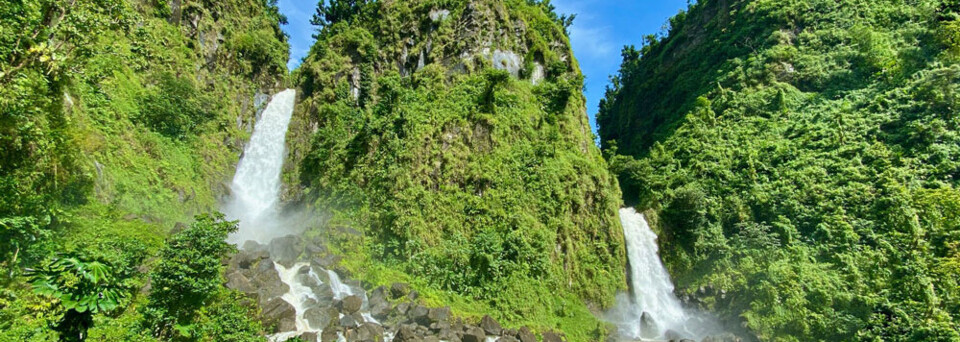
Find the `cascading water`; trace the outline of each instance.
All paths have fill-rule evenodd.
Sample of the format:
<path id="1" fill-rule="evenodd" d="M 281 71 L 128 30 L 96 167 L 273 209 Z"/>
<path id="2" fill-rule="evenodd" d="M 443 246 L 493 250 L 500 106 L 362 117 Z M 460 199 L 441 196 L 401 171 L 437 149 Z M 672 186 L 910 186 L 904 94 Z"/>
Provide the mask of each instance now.
<path id="1" fill-rule="evenodd" d="M 278 206 L 287 129 L 294 109 L 296 93 L 292 88 L 275 94 L 257 122 L 250 140 L 239 163 L 231 185 L 232 195 L 223 209 L 230 220 L 240 220 L 238 231 L 228 238 L 229 242 L 240 245 L 249 240 L 265 245 L 275 238 L 283 237 L 293 232 L 288 227 L 293 226 L 279 215 Z M 268 336 L 271 341 L 284 341 L 308 332 L 320 334 L 323 327 L 315 327 L 304 317 L 309 305 L 316 305 L 318 298 L 318 287 L 325 284 L 314 271 L 319 268 L 305 262 L 295 263 L 289 268 L 275 262 L 274 267 L 281 281 L 290 289 L 280 297 L 292 306 L 295 312 L 295 330 L 281 332 Z M 354 294 L 354 290 L 342 282 L 335 272 L 324 270 L 328 274 L 330 286 L 337 300 Z M 338 340 L 345 341 L 343 336 L 338 333 Z M 375 322 L 371 317 L 367 322 Z"/>
<path id="2" fill-rule="evenodd" d="M 677 335 L 682 337 L 699 339 L 719 331 L 716 323 L 701 313 L 685 310 L 673 292 L 674 286 L 658 255 L 657 236 L 649 227 L 643 215 L 630 208 L 622 208 L 619 213 L 624 232 L 630 270 L 630 294 L 620 294 L 617 299 L 619 304 L 612 312 L 608 313 L 608 318 L 616 323 L 622 336 L 634 339 L 650 339 L 673 338 Z"/>
<path id="3" fill-rule="evenodd" d="M 226 215 L 232 220 L 240 220 L 239 229 L 227 239 L 232 243 L 241 244 L 248 239 L 264 243 L 288 233 L 277 227 L 277 205 L 281 184 L 281 174 L 284 156 L 285 138 L 295 103 L 296 90 L 288 89 L 274 95 L 256 124 L 250 140 L 246 147 L 231 184 L 232 197 L 224 209 Z"/>

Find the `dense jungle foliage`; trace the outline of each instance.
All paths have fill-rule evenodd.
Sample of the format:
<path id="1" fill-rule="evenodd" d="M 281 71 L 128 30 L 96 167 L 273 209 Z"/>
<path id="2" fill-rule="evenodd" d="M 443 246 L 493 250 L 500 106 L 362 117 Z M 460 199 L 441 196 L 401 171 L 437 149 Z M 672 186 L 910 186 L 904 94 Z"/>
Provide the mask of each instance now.
<path id="1" fill-rule="evenodd" d="M 220 260 L 228 247 L 223 240 L 232 225 L 206 215 L 165 245 L 164 238 L 176 222 L 192 222 L 192 215 L 216 209 L 223 182 L 229 179 L 256 112 L 254 94 L 269 93 L 282 82 L 288 50 L 276 4 L 265 0 L 187 1 L 77 0 L 0 0 L 0 295 L 0 341 L 93 340 L 205 340 L 234 333 L 256 339 L 260 329 L 245 306 L 221 286 Z M 196 298 L 179 299 L 156 290 L 146 298 L 147 272 L 154 272 L 154 287 L 161 278 L 184 287 L 206 282 Z M 168 269 L 185 258 L 207 267 L 195 279 Z"/>
<path id="2" fill-rule="evenodd" d="M 614 176 L 609 174 L 588 125 L 582 92 L 583 80 L 564 31 L 571 18 L 555 14 L 549 2 L 519 0 L 497 1 L 414 0 L 410 1 L 335 1 L 319 7 L 313 23 L 320 25 L 317 42 L 294 76 L 303 94 L 290 133 L 291 149 L 287 181 L 303 184 L 287 196 L 330 211 L 329 231 L 357 278 L 380 284 L 406 279 L 438 305 L 451 304 L 457 313 L 468 317 L 488 313 L 510 326 L 524 325 L 565 331 L 573 340 L 599 339 L 607 330 L 588 310 L 611 306 L 615 292 L 625 287 L 623 234 L 616 214 L 621 200 Z"/>
<path id="3" fill-rule="evenodd" d="M 656 212 L 662 255 L 682 293 L 696 298 L 731 324 L 741 324 L 763 340 L 794 341 L 960 341 L 960 90 L 960 6 L 956 1 L 702 0 L 671 19 L 665 35 L 648 37 L 642 49 L 625 48 L 620 73 L 614 78 L 598 115 L 602 145 L 612 168 L 618 175 L 627 203 Z"/>

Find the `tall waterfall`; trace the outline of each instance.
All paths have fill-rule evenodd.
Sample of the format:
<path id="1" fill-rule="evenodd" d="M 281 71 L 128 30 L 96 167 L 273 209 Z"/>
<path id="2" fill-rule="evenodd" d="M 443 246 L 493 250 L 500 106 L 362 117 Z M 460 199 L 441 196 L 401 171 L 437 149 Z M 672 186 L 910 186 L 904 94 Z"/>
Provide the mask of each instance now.
<path id="1" fill-rule="evenodd" d="M 246 147 L 231 184 L 232 195 L 224 210 L 229 219 L 240 220 L 239 230 L 229 238 L 229 242 L 241 244 L 248 239 L 264 243 L 275 237 L 286 235 L 284 231 L 276 226 L 277 216 L 277 205 L 281 184 L 281 172 L 284 158 L 285 138 L 295 103 L 296 91 L 292 89 L 287 89 L 274 95 L 256 124 L 250 140 Z"/>
<path id="2" fill-rule="evenodd" d="M 657 236 L 650 228 L 642 214 L 638 213 L 632 208 L 622 208 L 619 213 L 624 232 L 630 270 L 630 294 L 619 294 L 616 307 L 607 317 L 616 323 L 622 336 L 634 339 L 674 339 L 679 337 L 700 339 L 719 330 L 715 322 L 701 313 L 686 310 L 674 293 L 674 286 L 658 255 Z"/>

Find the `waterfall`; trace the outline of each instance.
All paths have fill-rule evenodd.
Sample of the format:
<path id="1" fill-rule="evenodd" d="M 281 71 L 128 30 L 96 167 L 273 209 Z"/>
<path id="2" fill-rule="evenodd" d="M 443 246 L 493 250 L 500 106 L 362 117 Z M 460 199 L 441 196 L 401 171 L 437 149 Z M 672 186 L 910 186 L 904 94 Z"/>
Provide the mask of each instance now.
<path id="1" fill-rule="evenodd" d="M 231 185 L 231 198 L 223 210 L 229 219 L 240 220 L 239 230 L 230 236 L 229 241 L 238 244 L 251 240 L 265 243 L 276 237 L 288 234 L 277 226 L 277 205 L 281 184 L 281 174 L 284 157 L 285 139 L 295 102 L 296 93 L 295 89 L 287 89 L 274 95 L 256 124 L 252 135 L 237 169 Z"/>
<path id="2" fill-rule="evenodd" d="M 295 104 L 296 90 L 288 89 L 274 95 L 257 122 L 250 140 L 246 146 L 231 184 L 231 196 L 222 209 L 230 220 L 239 220 L 239 229 L 228 238 L 229 242 L 240 245 L 250 240 L 266 245 L 274 239 L 294 233 L 289 227 L 294 226 L 289 219 L 279 216 L 278 207 L 286 134 Z M 318 287 L 324 284 L 309 262 L 298 262 L 288 268 L 274 261 L 274 267 L 283 283 L 290 289 L 280 297 L 295 309 L 295 330 L 276 333 L 268 336 L 269 341 L 280 342 L 307 332 L 321 333 L 323 327 L 315 327 L 304 317 L 307 310 L 318 305 Z M 338 300 L 354 294 L 352 289 L 340 281 L 335 272 L 327 271 L 330 278 L 330 285 Z M 344 337 L 338 333 L 338 341 L 345 341 Z"/>
<path id="3" fill-rule="evenodd" d="M 621 222 L 623 227 L 630 270 L 630 294 L 619 294 L 616 307 L 607 317 L 617 324 L 619 331 L 622 336 L 634 339 L 674 339 L 678 337 L 700 339 L 708 335 L 719 331 L 715 322 L 704 314 L 685 309 L 674 293 L 674 286 L 667 271 L 660 260 L 658 253 L 657 236 L 650 228 L 642 214 L 638 213 L 632 208 L 624 208 L 619 211 Z"/>

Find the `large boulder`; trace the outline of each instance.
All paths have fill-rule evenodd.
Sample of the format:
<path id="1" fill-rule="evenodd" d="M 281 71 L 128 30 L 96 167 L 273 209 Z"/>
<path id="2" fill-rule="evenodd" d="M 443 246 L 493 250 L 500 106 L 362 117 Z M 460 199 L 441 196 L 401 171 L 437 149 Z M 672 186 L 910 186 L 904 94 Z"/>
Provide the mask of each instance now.
<path id="1" fill-rule="evenodd" d="M 227 281 L 226 286 L 231 289 L 232 289 L 248 294 L 252 294 L 257 292 L 257 288 L 253 286 L 249 279 L 239 271 L 235 270 L 226 275 Z"/>
<path id="2" fill-rule="evenodd" d="M 462 342 L 484 342 L 486 338 L 486 334 L 483 329 L 475 326 L 467 327 L 461 338 Z"/>
<path id="3" fill-rule="evenodd" d="M 556 333 L 547 331 L 549 332 L 545 332 L 542 334 L 543 340 L 543 342 L 564 342 L 565 340 L 562 336 Z"/>
<path id="4" fill-rule="evenodd" d="M 350 315 L 355 313 L 359 311 L 363 303 L 363 299 L 360 297 L 355 295 L 351 295 L 344 298 L 341 302 L 341 312 L 346 315 Z"/>
<path id="5" fill-rule="evenodd" d="M 431 323 L 444 322 L 448 321 L 451 315 L 451 310 L 449 306 L 446 307 L 430 309 L 428 313 L 428 319 Z"/>
<path id="6" fill-rule="evenodd" d="M 365 323 L 356 329 L 356 337 L 358 341 L 378 341 L 383 340 L 384 329 L 380 325 L 372 323 Z"/>
<path id="7" fill-rule="evenodd" d="M 393 341 L 396 342 L 406 342 L 419 341 L 420 337 L 416 333 L 414 328 L 408 325 L 401 325 L 399 329 L 395 335 Z"/>
<path id="8" fill-rule="evenodd" d="M 262 259 L 258 264 L 256 268 L 252 270 L 254 272 L 250 280 L 253 286 L 257 287 L 257 292 L 260 298 L 261 306 L 270 300 L 281 296 L 289 291 L 289 286 L 283 283 L 278 272 L 275 267 L 272 259 Z"/>
<path id="9" fill-rule="evenodd" d="M 304 332 L 298 336 L 299 339 L 305 342 L 320 342 L 320 336 L 315 332 Z"/>
<path id="10" fill-rule="evenodd" d="M 495 320 L 491 316 L 486 315 L 481 319 L 480 326 L 487 334 L 492 335 L 500 335 L 502 331 L 501 325 Z"/>
<path id="11" fill-rule="evenodd" d="M 340 318 L 340 326 L 341 326 L 345 328 L 355 328 L 357 327 L 362 323 L 356 319 L 357 318 L 352 315 L 344 315 L 344 316 Z"/>
<path id="12" fill-rule="evenodd" d="M 368 309 L 371 315 L 372 316 L 377 319 L 385 319 L 389 313 L 391 306 L 390 302 L 387 300 L 386 287 L 381 286 L 372 291 L 368 299 Z"/>
<path id="13" fill-rule="evenodd" d="M 303 317 L 311 327 L 317 328 L 324 327 L 330 324 L 332 320 L 339 317 L 339 313 L 335 308 L 318 306 L 305 310 Z"/>
<path id="14" fill-rule="evenodd" d="M 517 334 L 517 338 L 522 342 L 537 342 L 536 336 L 535 336 L 529 328 L 524 326 L 520 328 Z"/>
<path id="15" fill-rule="evenodd" d="M 390 288 L 391 299 L 398 299 L 402 297 L 407 295 L 410 291 L 410 286 L 405 283 L 393 283 Z"/>
<path id="16" fill-rule="evenodd" d="M 286 267 L 292 267 L 297 260 L 304 249 L 304 244 L 302 240 L 299 236 L 291 235 L 273 239 L 269 244 L 267 248 L 271 257 L 278 263 Z"/>
<path id="17" fill-rule="evenodd" d="M 296 330 L 296 311 L 293 306 L 281 298 L 274 298 L 266 302 L 266 304 L 262 306 L 262 312 L 263 322 L 267 325 L 276 325 L 276 332 L 291 331 Z"/>
<path id="18" fill-rule="evenodd" d="M 430 324 L 428 317 L 429 311 L 430 309 L 424 306 L 420 305 L 415 305 L 406 313 L 410 321 L 425 326 L 429 326 Z"/>
<path id="19" fill-rule="evenodd" d="M 640 323 L 640 333 L 641 337 L 648 339 L 653 339 L 659 336 L 660 331 L 658 326 L 656 322 L 649 313 L 643 312 L 641 316 Z"/>

